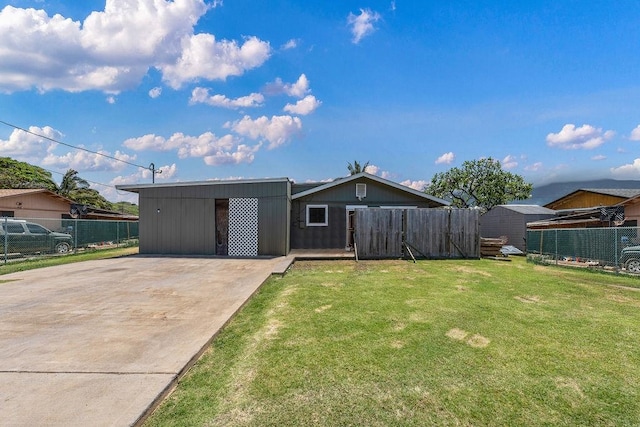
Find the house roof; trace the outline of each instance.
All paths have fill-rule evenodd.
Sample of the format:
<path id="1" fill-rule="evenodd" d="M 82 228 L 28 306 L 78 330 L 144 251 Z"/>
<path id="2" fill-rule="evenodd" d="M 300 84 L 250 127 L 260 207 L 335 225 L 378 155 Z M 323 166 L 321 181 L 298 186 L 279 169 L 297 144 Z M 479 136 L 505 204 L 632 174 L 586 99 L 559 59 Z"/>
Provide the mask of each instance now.
<path id="1" fill-rule="evenodd" d="M 511 205 L 499 205 L 495 207 L 499 207 L 523 214 L 550 214 L 552 215 L 556 213 L 556 211 L 542 206 L 536 205 L 524 205 L 515 204 Z"/>
<path id="2" fill-rule="evenodd" d="M 440 204 L 446 206 L 450 205 L 450 202 L 400 184 L 365 172 L 364 172 L 340 179 L 337 179 L 333 181 L 292 195 L 292 199 L 297 199 L 333 188 L 337 186 L 357 180 L 361 178 L 365 178 L 396 189 Z"/>
<path id="3" fill-rule="evenodd" d="M 611 196 L 618 197 L 622 199 L 629 199 L 640 195 L 640 189 L 624 189 L 614 188 L 610 189 L 590 188 L 582 188 L 574 191 L 561 197 L 546 204 L 545 206 L 553 205 L 564 199 L 568 199 L 576 195 L 581 192 L 586 192 Z"/>
<path id="4" fill-rule="evenodd" d="M 57 194 L 47 189 L 0 189 L 0 198 L 13 197 L 17 196 L 34 194 L 39 193 L 45 194 L 47 196 L 61 200 L 69 203 L 73 203 L 73 201 L 67 198 Z"/>
<path id="5" fill-rule="evenodd" d="M 288 178 L 284 177 L 282 178 L 249 179 L 227 180 L 216 180 L 202 181 L 159 183 L 124 185 L 117 185 L 116 189 L 123 190 L 137 193 L 140 189 L 158 188 L 183 187 L 190 186 L 209 186 L 229 184 L 239 184 L 262 183 L 285 182 L 290 182 Z"/>

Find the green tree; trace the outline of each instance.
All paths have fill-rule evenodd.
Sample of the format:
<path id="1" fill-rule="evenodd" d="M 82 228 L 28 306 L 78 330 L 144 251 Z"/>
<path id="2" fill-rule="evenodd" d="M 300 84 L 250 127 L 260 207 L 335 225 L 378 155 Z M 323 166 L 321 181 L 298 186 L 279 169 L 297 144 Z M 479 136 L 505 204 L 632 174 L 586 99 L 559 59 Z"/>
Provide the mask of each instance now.
<path id="1" fill-rule="evenodd" d="M 368 161 L 362 165 L 357 161 L 353 161 L 355 162 L 353 164 L 349 162 L 347 166 L 348 169 L 350 173 L 350 175 L 355 175 L 362 172 L 365 172 L 367 167 L 369 166 L 369 161 Z"/>
<path id="2" fill-rule="evenodd" d="M 7 189 L 24 189 L 41 188 L 55 191 L 57 187 L 51 176 L 51 173 L 39 167 L 23 162 L 18 161 L 8 157 L 0 157 L 0 188 Z"/>
<path id="3" fill-rule="evenodd" d="M 73 169 L 69 169 L 63 176 L 61 183 L 57 190 L 57 193 L 62 196 L 75 200 L 75 196 L 83 190 L 89 189 L 89 183 L 84 179 L 78 176 L 78 171 Z"/>
<path id="4" fill-rule="evenodd" d="M 453 168 L 446 172 L 435 174 L 425 191 L 432 195 L 450 201 L 454 207 L 479 207 L 488 211 L 495 206 L 515 200 L 523 200 L 531 197 L 532 184 L 525 182 L 521 176 L 503 170 L 499 161 L 491 158 L 479 159 L 481 160 L 465 161 L 460 168 Z"/>

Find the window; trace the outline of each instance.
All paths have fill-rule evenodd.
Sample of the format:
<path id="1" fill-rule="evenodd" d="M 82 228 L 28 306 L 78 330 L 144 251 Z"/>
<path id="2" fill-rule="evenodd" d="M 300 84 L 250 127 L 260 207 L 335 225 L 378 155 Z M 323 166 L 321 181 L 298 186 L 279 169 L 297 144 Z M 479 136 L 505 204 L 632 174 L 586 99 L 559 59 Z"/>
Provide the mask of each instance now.
<path id="1" fill-rule="evenodd" d="M 366 197 L 366 184 L 362 183 L 356 183 L 356 197 L 360 200 L 365 197 Z"/>
<path id="2" fill-rule="evenodd" d="M 328 205 L 306 205 L 306 226 L 328 226 Z"/>
<path id="3" fill-rule="evenodd" d="M 0 211 L 0 217 L 14 217 L 14 211 Z"/>
<path id="4" fill-rule="evenodd" d="M 30 233 L 35 234 L 48 234 L 48 230 L 37 224 L 35 224 L 27 223 L 26 225 Z"/>

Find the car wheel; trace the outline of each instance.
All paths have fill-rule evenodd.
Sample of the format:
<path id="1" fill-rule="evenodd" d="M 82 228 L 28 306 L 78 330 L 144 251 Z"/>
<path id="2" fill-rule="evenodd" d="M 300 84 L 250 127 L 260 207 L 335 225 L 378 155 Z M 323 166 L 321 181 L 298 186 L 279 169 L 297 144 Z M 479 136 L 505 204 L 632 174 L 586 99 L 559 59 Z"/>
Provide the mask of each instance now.
<path id="1" fill-rule="evenodd" d="M 61 254 L 68 254 L 71 248 L 70 244 L 66 242 L 59 242 L 55 247 L 55 249 L 56 253 Z"/>
<path id="2" fill-rule="evenodd" d="M 626 269 L 628 272 L 635 273 L 640 273 L 640 260 L 638 259 L 631 259 L 626 262 Z"/>

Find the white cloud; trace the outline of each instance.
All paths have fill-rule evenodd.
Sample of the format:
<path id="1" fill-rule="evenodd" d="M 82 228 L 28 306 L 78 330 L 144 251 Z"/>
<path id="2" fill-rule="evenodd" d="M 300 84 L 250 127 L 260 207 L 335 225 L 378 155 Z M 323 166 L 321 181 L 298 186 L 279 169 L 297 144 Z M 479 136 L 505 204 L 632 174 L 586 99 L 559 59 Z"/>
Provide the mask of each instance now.
<path id="1" fill-rule="evenodd" d="M 267 60 L 271 50 L 269 44 L 254 37 L 247 37 L 241 45 L 234 41 L 216 41 L 215 36 L 206 33 L 194 34 L 194 26 L 210 8 L 222 5 L 218 2 L 208 3 L 204 0 L 106 0 L 104 10 L 91 12 L 84 21 L 76 21 L 59 15 L 49 16 L 44 10 L 24 9 L 7 6 L 0 11 L 0 91 L 7 93 L 35 88 L 42 92 L 58 89 L 74 92 L 96 90 L 114 94 L 138 85 L 151 67 L 163 71 L 163 79 L 173 87 L 180 87 L 183 83 L 203 79 L 224 79 L 229 76 L 241 75 L 244 71 L 259 66 Z"/>
<path id="2" fill-rule="evenodd" d="M 455 157 L 454 153 L 453 152 L 449 152 L 443 154 L 439 157 L 436 159 L 435 164 L 450 164 L 454 161 Z"/>
<path id="3" fill-rule="evenodd" d="M 296 104 L 287 104 L 283 110 L 292 114 L 307 115 L 311 113 L 317 109 L 322 103 L 322 102 L 318 100 L 312 95 L 307 95 L 306 97 L 296 102 Z"/>
<path id="4" fill-rule="evenodd" d="M 358 44 L 364 37 L 372 33 L 375 29 L 374 24 L 382 17 L 376 12 L 372 11 L 369 9 L 360 9 L 360 15 L 355 15 L 351 12 L 347 19 L 348 25 L 351 26 L 351 31 L 353 36 L 352 41 L 354 44 Z"/>
<path id="5" fill-rule="evenodd" d="M 541 170 L 543 166 L 542 162 L 536 162 L 534 163 L 526 166 L 523 168 L 527 171 L 534 172 Z"/>
<path id="6" fill-rule="evenodd" d="M 53 153 L 49 153 L 42 159 L 41 163 L 43 166 L 55 168 L 61 170 L 65 170 L 70 168 L 79 171 L 119 171 L 123 169 L 127 166 L 124 162 L 132 162 L 136 159 L 136 155 L 130 155 L 117 151 L 113 154 L 105 150 L 97 150 L 97 154 L 85 151 L 78 150 L 61 155 L 56 155 Z"/>
<path id="7" fill-rule="evenodd" d="M 422 180 L 406 180 L 401 182 L 400 183 L 400 184 L 419 191 L 424 191 L 426 188 L 430 183 L 430 181 Z"/>
<path id="8" fill-rule="evenodd" d="M 265 116 L 260 117 L 255 120 L 246 115 L 240 120 L 233 122 L 227 122 L 223 127 L 229 128 L 238 134 L 255 140 L 260 138 L 269 142 L 268 149 L 274 149 L 286 143 L 301 131 L 302 127 L 302 123 L 299 118 L 286 115 L 284 116 L 274 116 L 270 119 Z"/>
<path id="9" fill-rule="evenodd" d="M 11 132 L 8 140 L 0 140 L 0 155 L 25 159 L 41 159 L 56 148 L 57 144 L 50 140 L 36 135 L 40 135 L 55 140 L 61 140 L 63 136 L 61 132 L 49 126 L 41 127 L 31 126 L 27 129 L 30 133 L 16 129 Z"/>
<path id="10" fill-rule="evenodd" d="M 247 70 L 260 66 L 269 58 L 271 51 L 269 43 L 260 40 L 256 37 L 248 37 L 240 47 L 236 41 L 223 40 L 218 42 L 213 34 L 197 34 L 182 40 L 182 52 L 180 58 L 174 63 L 159 66 L 163 73 L 163 81 L 176 90 L 187 82 L 197 81 L 202 78 L 213 80 L 225 80 L 228 76 L 240 76 Z"/>
<path id="11" fill-rule="evenodd" d="M 636 158 L 631 164 L 626 164 L 616 168 L 611 168 L 611 172 L 613 176 L 617 178 L 630 179 L 638 179 L 640 176 L 640 158 Z"/>
<path id="12" fill-rule="evenodd" d="M 518 166 L 517 158 L 511 155 L 507 155 L 502 161 L 501 164 L 504 169 L 512 169 Z"/>
<path id="13" fill-rule="evenodd" d="M 160 96 L 162 92 L 162 88 L 160 87 L 153 87 L 148 93 L 150 97 L 154 99 L 159 97 Z"/>
<path id="14" fill-rule="evenodd" d="M 635 141 L 640 141 L 640 125 L 637 126 L 637 127 L 632 130 L 630 135 L 629 138 L 630 140 Z"/>
<path id="15" fill-rule="evenodd" d="M 255 153 L 259 150 L 262 144 L 260 143 L 254 146 L 250 146 L 243 144 L 238 145 L 234 152 L 220 150 L 214 154 L 204 157 L 205 164 L 214 166 L 218 165 L 229 164 L 252 163 L 255 157 Z"/>
<path id="16" fill-rule="evenodd" d="M 113 104 L 112 105 L 116 103 L 116 98 L 113 96 L 109 96 L 106 98 L 106 102 L 109 104 Z"/>
<path id="17" fill-rule="evenodd" d="M 607 158 L 606 156 L 602 155 L 596 155 L 592 157 L 591 156 L 591 160 L 597 161 L 604 160 Z"/>
<path id="18" fill-rule="evenodd" d="M 556 133 L 549 133 L 546 138 L 547 145 L 551 147 L 557 147 L 563 149 L 593 149 L 599 147 L 616 134 L 610 130 L 603 132 L 602 128 L 596 128 L 590 125 L 585 124 L 581 127 L 577 127 L 573 124 L 565 124 L 560 132 Z"/>
<path id="19" fill-rule="evenodd" d="M 278 77 L 273 83 L 266 84 L 265 91 L 268 95 L 274 95 L 285 94 L 292 97 L 302 98 L 310 91 L 309 86 L 309 82 L 305 74 L 301 74 L 297 81 L 293 84 L 285 83 Z"/>
<path id="20" fill-rule="evenodd" d="M 138 151 L 176 151 L 179 158 L 202 158 L 207 165 L 250 163 L 254 160 L 255 154 L 261 147 L 260 143 L 253 146 L 242 144 L 241 140 L 229 134 L 219 137 L 209 131 L 197 136 L 191 136 L 180 133 L 175 133 L 168 138 L 151 134 L 146 135 L 136 138 L 130 138 L 122 143 L 126 147 Z"/>
<path id="21" fill-rule="evenodd" d="M 261 106 L 264 101 L 264 96 L 259 93 L 252 93 L 249 95 L 233 99 L 228 98 L 224 95 L 218 94 L 214 95 L 210 95 L 208 89 L 200 87 L 197 87 L 192 91 L 192 95 L 189 101 L 191 104 L 204 103 L 212 106 L 233 109 L 255 107 Z"/>
<path id="22" fill-rule="evenodd" d="M 296 39 L 291 39 L 281 46 L 281 50 L 288 50 L 296 48 L 298 45 L 298 40 Z"/>

